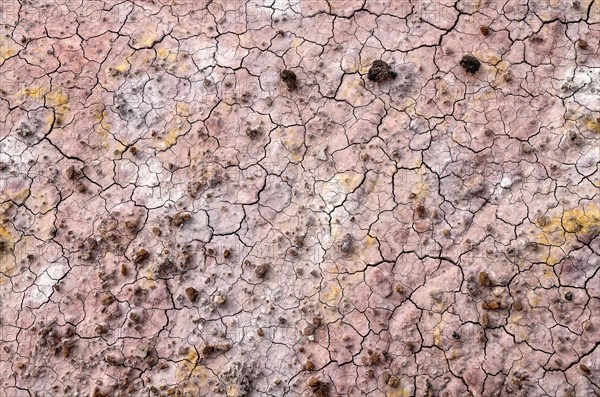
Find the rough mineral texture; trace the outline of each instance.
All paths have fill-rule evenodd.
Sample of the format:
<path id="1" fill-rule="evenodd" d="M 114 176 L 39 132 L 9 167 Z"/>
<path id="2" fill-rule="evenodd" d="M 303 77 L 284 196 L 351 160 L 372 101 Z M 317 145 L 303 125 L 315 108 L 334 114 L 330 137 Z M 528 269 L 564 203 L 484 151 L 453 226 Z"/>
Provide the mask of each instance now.
<path id="1" fill-rule="evenodd" d="M 479 1 L 335 0 L 1 0 L 0 17 L 0 397 L 283 396 L 295 397 L 514 396 L 592 397 L 600 395 L 600 2 L 596 0 L 483 0 Z"/>

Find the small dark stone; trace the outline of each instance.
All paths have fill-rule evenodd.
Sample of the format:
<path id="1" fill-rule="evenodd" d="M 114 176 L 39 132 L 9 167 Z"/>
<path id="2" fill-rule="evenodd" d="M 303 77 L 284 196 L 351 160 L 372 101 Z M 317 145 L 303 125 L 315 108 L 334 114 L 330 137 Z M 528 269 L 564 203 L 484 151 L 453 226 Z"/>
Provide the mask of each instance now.
<path id="1" fill-rule="evenodd" d="M 350 234 L 346 234 L 344 237 L 340 248 L 343 253 L 348 253 L 352 251 L 352 244 L 353 240 L 351 235 Z"/>
<path id="2" fill-rule="evenodd" d="M 246 135 L 251 139 L 255 139 L 262 135 L 262 130 L 259 128 L 249 128 L 248 130 L 247 128 Z"/>
<path id="3" fill-rule="evenodd" d="M 460 334 L 455 331 L 452 333 L 452 337 L 457 340 L 461 338 Z"/>
<path id="4" fill-rule="evenodd" d="M 295 90 L 297 87 L 297 81 L 296 74 L 292 71 L 287 69 L 280 72 L 280 76 L 282 80 L 286 85 L 288 90 L 291 91 Z"/>
<path id="5" fill-rule="evenodd" d="M 141 248 L 133 257 L 133 261 L 135 264 L 139 264 L 146 260 L 149 256 L 150 255 L 148 251 L 143 248 Z"/>
<path id="6" fill-rule="evenodd" d="M 475 57 L 471 55 L 464 55 L 460 62 L 460 65 L 465 69 L 467 73 L 474 74 L 480 69 L 481 64 L 479 60 Z"/>
<path id="7" fill-rule="evenodd" d="M 196 301 L 198 294 L 198 292 L 195 288 L 191 287 L 187 287 L 185 291 L 186 295 L 190 302 L 194 303 Z"/>
<path id="8" fill-rule="evenodd" d="M 565 298 L 566 300 L 571 301 L 573 298 L 573 293 L 569 291 L 565 294 Z"/>
<path id="9" fill-rule="evenodd" d="M 80 173 L 78 169 L 77 169 L 72 165 L 68 167 L 65 172 L 67 179 L 73 180 L 74 179 L 78 178 L 80 175 Z"/>
<path id="10" fill-rule="evenodd" d="M 394 79 L 397 77 L 397 73 L 393 71 L 389 65 L 385 62 L 381 60 L 375 60 L 372 65 L 368 72 L 367 76 L 369 80 L 377 82 L 384 81 L 388 79 Z"/>

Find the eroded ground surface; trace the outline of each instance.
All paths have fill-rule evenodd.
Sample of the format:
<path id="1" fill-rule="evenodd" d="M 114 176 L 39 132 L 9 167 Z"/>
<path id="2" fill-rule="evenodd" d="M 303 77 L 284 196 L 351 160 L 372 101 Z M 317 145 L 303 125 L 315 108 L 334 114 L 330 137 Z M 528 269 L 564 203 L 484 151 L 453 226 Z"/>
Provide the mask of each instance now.
<path id="1" fill-rule="evenodd" d="M 597 396 L 600 392 L 600 212 L 598 203 L 600 119 L 600 4 L 596 1 L 301 1 L 26 1 L 2 0 L 0 50 L 1 194 L 0 198 L 1 396 L 390 396 Z"/>

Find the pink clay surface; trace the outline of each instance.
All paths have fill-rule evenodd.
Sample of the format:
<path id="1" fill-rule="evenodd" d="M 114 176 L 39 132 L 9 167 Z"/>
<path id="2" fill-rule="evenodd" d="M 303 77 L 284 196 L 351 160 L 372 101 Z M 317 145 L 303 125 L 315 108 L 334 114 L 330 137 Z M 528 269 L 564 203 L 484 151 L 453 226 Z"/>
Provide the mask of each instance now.
<path id="1" fill-rule="evenodd" d="M 0 397 L 223 396 L 369 396 L 600 396 L 600 55 L 600 4 L 598 0 L 366 1 L 113 0 L 1 1 L 0 8 Z M 383 60 L 396 75 L 372 81 L 368 72 L 375 61 Z M 460 62 L 466 54 L 478 58 L 479 69 L 470 73 Z"/>

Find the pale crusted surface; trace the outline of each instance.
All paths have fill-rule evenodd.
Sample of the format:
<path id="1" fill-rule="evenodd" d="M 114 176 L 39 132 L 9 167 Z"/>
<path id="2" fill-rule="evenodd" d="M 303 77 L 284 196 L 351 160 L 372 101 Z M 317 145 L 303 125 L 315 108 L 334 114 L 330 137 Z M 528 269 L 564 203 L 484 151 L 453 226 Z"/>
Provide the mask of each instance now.
<path id="1" fill-rule="evenodd" d="M 0 5 L 0 187 L 1 396 L 547 396 L 597 396 L 600 392 L 600 211 L 598 202 L 600 142 L 600 4 L 596 1 L 483 1 L 479 2 L 335 1 L 31 1 L 4 0 Z"/>

